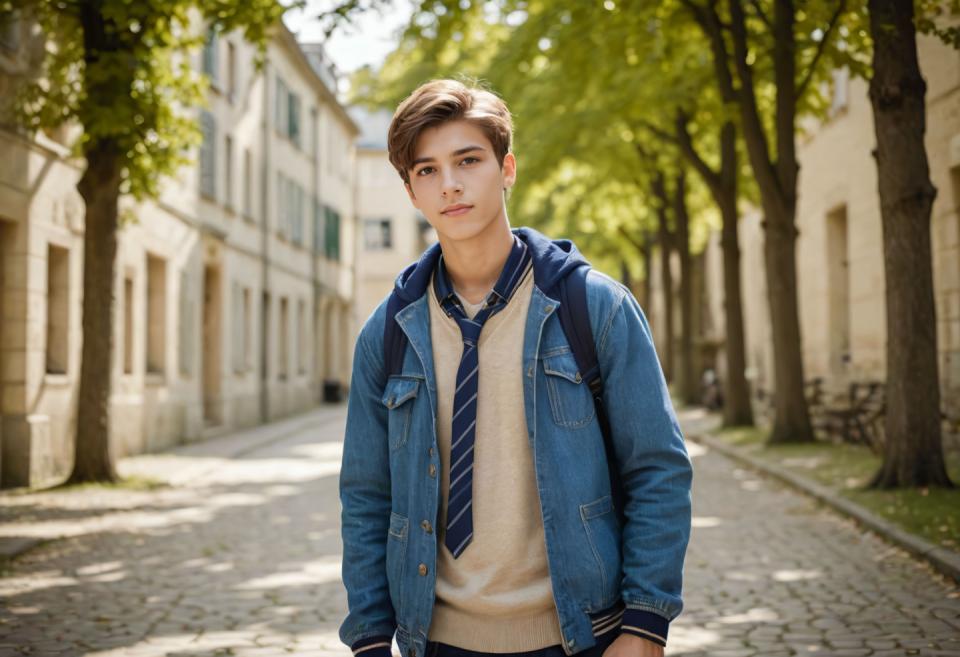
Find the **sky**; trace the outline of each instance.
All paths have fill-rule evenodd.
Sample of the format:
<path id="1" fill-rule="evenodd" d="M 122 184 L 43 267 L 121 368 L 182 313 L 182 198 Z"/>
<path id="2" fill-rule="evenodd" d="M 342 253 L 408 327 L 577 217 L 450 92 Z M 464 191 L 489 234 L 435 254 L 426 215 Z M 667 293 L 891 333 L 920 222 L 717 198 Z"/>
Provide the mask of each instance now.
<path id="1" fill-rule="evenodd" d="M 343 76 L 367 64 L 379 66 L 394 48 L 397 40 L 397 32 L 406 25 L 412 12 L 411 0 L 392 0 L 388 9 L 366 11 L 355 18 L 356 27 L 344 25 L 336 30 L 329 41 L 325 43 L 325 48 Z M 284 24 L 303 42 L 314 42 L 323 41 L 322 28 L 315 15 L 336 5 L 335 0 L 307 0 L 304 10 L 292 9 L 284 15 Z"/>

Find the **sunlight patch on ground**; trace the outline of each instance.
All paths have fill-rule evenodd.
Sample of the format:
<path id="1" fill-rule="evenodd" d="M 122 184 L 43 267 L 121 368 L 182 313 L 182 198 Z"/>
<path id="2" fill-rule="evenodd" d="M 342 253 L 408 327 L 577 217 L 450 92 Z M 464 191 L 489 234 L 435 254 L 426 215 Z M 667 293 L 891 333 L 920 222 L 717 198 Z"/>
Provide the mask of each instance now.
<path id="1" fill-rule="evenodd" d="M 309 562 L 299 569 L 285 572 L 280 572 L 248 580 L 232 588 L 239 590 L 251 590 L 274 589 L 284 587 L 297 587 L 312 584 L 319 584 L 339 581 L 341 576 L 341 560 L 338 554 L 333 556 Z"/>
<path id="2" fill-rule="evenodd" d="M 788 582 L 818 579 L 823 577 L 823 571 L 815 569 L 813 570 L 779 570 L 774 572 L 772 576 L 774 580 L 782 582 Z"/>
<path id="3" fill-rule="evenodd" d="M 28 576 L 20 577 L 8 577 L 0 578 L 0 598 L 14 597 L 46 589 L 60 587 L 75 587 L 80 585 L 80 580 L 72 577 L 65 577 L 59 572 L 49 572 L 45 573 L 32 573 Z"/>
<path id="4" fill-rule="evenodd" d="M 694 516 L 691 521 L 692 528 L 709 528 L 716 527 L 722 524 L 722 519 L 714 516 Z"/>
<path id="5" fill-rule="evenodd" d="M 733 624 L 770 621 L 778 620 L 781 617 L 772 609 L 760 607 L 762 608 L 753 608 L 745 613 L 719 617 L 718 622 L 726 624 Z"/>
<path id="6" fill-rule="evenodd" d="M 718 643 L 723 639 L 723 635 L 718 632 L 702 627 L 679 624 L 671 624 L 668 640 L 670 654 L 682 654 L 686 652 L 702 651 Z"/>

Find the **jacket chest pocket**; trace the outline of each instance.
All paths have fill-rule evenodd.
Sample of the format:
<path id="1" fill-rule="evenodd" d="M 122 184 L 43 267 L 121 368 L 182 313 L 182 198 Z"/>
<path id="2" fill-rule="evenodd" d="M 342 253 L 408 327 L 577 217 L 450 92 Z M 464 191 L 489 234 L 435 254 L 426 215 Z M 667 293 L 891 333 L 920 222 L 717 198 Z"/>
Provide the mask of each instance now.
<path id="1" fill-rule="evenodd" d="M 420 387 L 421 378 L 399 375 L 393 375 L 388 380 L 382 396 L 381 402 L 388 410 L 388 431 L 389 441 L 392 449 L 398 449 L 406 443 L 410 429 L 412 413 L 412 409 Z"/>
<path id="2" fill-rule="evenodd" d="M 577 428 L 585 426 L 594 418 L 595 410 L 593 399 L 587 384 L 582 378 L 572 352 L 567 350 L 542 357 L 542 365 L 545 376 L 547 391 L 554 421 L 558 425 L 570 428 Z"/>

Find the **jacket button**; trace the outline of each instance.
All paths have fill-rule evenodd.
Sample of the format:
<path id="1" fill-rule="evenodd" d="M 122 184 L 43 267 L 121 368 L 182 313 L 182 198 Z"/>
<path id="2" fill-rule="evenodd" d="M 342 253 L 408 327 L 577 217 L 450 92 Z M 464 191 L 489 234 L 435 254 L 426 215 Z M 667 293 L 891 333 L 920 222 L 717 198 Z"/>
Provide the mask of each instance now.
<path id="1" fill-rule="evenodd" d="M 425 532 L 429 534 L 432 533 L 432 526 L 430 522 L 426 520 L 421 521 L 421 526 Z"/>
<path id="2" fill-rule="evenodd" d="M 529 367 L 528 365 L 527 374 L 528 378 L 532 378 L 533 376 L 533 367 L 531 364 Z"/>
<path id="3" fill-rule="evenodd" d="M 408 649 L 408 656 L 411 657 L 416 657 L 417 651 L 416 653 L 416 648 L 412 647 Z"/>
<path id="4" fill-rule="evenodd" d="M 387 404 L 388 408 L 394 408 L 395 398 L 391 397 L 390 399 L 389 397 Z"/>
<path id="5" fill-rule="evenodd" d="M 429 473 L 430 477 L 435 478 L 436 476 L 436 468 L 435 464 L 430 464 L 429 467 Z"/>
<path id="6" fill-rule="evenodd" d="M 581 383 L 581 375 L 578 371 L 575 376 L 575 381 L 579 383 L 580 381 Z"/>
<path id="7" fill-rule="evenodd" d="M 433 447 L 430 447 L 428 452 L 431 457 L 434 455 L 434 451 Z"/>
<path id="8" fill-rule="evenodd" d="M 419 563 L 418 571 L 421 576 L 425 576 L 427 574 L 428 570 L 426 565 L 422 563 L 420 565 Z"/>
<path id="9" fill-rule="evenodd" d="M 552 311 L 554 307 L 553 305 L 548 305 L 544 308 L 545 312 L 549 313 L 552 312 Z"/>

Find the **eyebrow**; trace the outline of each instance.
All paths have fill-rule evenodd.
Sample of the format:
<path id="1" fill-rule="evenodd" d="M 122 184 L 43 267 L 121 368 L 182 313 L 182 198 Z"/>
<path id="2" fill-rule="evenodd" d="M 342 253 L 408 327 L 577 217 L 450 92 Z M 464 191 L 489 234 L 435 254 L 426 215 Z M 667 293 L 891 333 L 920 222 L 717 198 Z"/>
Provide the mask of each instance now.
<path id="1" fill-rule="evenodd" d="M 475 151 L 482 151 L 486 150 L 482 146 L 476 145 L 469 145 L 451 152 L 451 157 L 456 157 L 465 153 Z M 411 167 L 412 168 L 421 163 L 436 161 L 434 157 L 422 157 L 421 158 L 417 158 L 412 162 Z"/>

